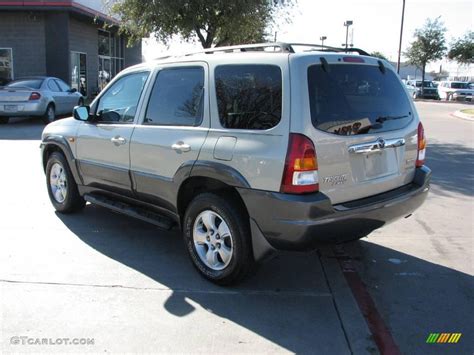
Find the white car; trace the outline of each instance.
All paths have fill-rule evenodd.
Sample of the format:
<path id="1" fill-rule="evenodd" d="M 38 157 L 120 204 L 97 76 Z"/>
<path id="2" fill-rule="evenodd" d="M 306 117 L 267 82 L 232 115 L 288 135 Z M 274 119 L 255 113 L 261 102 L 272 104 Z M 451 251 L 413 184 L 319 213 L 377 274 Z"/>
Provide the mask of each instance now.
<path id="1" fill-rule="evenodd" d="M 441 99 L 445 100 L 450 101 L 454 100 L 471 101 L 474 94 L 474 89 L 470 88 L 469 84 L 465 82 L 455 81 L 442 81 L 438 87 L 438 93 Z"/>
<path id="2" fill-rule="evenodd" d="M 410 97 L 414 97 L 416 93 L 416 88 L 410 85 L 408 85 L 405 81 L 405 86 L 410 96 Z"/>

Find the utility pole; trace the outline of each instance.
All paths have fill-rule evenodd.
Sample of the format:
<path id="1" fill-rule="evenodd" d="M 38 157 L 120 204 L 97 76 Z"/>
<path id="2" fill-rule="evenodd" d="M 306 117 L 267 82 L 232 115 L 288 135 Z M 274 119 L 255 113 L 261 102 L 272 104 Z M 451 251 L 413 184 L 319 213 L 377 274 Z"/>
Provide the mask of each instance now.
<path id="1" fill-rule="evenodd" d="M 353 26 L 353 22 L 352 20 L 348 20 L 344 22 L 344 26 L 346 27 L 346 33 L 345 48 L 347 52 L 348 46 L 348 38 L 349 28 L 352 24 Z"/>
<path id="2" fill-rule="evenodd" d="M 402 10 L 401 25 L 400 33 L 399 46 L 398 54 L 397 67 L 397 73 L 399 73 L 400 69 L 401 52 L 402 44 L 403 29 L 404 23 L 405 2 L 405 0 L 403 0 Z"/>
<path id="3" fill-rule="evenodd" d="M 274 40 L 275 43 L 277 40 L 277 31 L 275 31 Z"/>
<path id="4" fill-rule="evenodd" d="M 320 38 L 321 42 L 321 46 L 323 50 L 324 48 L 324 42 L 327 38 L 327 36 L 321 36 Z"/>

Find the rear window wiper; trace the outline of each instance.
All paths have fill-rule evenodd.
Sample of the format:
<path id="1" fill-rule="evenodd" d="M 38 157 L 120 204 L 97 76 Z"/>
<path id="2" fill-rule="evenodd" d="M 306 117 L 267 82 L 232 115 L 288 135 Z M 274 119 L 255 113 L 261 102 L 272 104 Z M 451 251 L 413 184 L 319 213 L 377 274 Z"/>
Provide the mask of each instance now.
<path id="1" fill-rule="evenodd" d="M 382 123 L 386 121 L 391 120 L 402 119 L 407 117 L 412 114 L 410 112 L 408 115 L 392 116 L 389 115 L 385 116 L 379 116 L 376 120 L 376 122 Z"/>

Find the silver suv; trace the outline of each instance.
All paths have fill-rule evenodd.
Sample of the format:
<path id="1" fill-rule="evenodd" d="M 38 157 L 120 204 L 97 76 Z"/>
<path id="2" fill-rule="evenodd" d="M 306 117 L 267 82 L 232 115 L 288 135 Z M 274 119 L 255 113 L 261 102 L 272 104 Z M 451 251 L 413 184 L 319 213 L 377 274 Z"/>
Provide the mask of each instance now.
<path id="1" fill-rule="evenodd" d="M 252 270 L 257 262 L 279 250 L 309 250 L 325 243 L 338 243 L 360 238 L 396 219 L 408 216 L 424 202 L 428 192 L 431 172 L 424 164 L 426 143 L 422 124 L 404 86 L 389 63 L 366 55 L 362 50 L 352 49 L 360 54 L 349 54 L 339 49 L 306 45 L 298 53 L 294 44 L 272 43 L 213 49 L 201 53 L 165 58 L 126 69 L 107 86 L 89 107 L 76 107 L 74 117 L 49 124 L 42 134 L 42 156 L 50 199 L 58 212 L 69 213 L 82 209 L 87 201 L 155 224 L 167 230 L 177 225 L 182 230 L 186 248 L 196 269 L 213 282 L 226 285 L 238 281 Z"/>

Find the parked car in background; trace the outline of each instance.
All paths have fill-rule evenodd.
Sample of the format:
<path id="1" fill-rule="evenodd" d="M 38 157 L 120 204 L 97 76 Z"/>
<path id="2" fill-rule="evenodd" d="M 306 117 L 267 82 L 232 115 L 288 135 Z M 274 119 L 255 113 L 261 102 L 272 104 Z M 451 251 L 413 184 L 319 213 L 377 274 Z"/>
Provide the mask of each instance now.
<path id="1" fill-rule="evenodd" d="M 467 82 L 453 81 L 444 81 L 440 83 L 438 88 L 438 92 L 441 99 L 449 101 L 471 101 L 474 94 L 474 90 Z"/>
<path id="2" fill-rule="evenodd" d="M 415 99 L 417 98 L 432 99 L 439 100 L 439 96 L 438 93 L 436 86 L 430 81 L 424 80 L 423 91 L 422 88 L 422 81 L 420 80 L 408 80 L 406 84 L 413 89 L 412 97 Z"/>
<path id="3" fill-rule="evenodd" d="M 409 94 L 412 98 L 414 98 L 416 93 L 416 88 L 410 85 L 408 85 L 406 81 L 404 83 L 407 90 Z"/>
<path id="4" fill-rule="evenodd" d="M 426 140 L 422 123 L 397 74 L 389 63 L 367 55 L 350 55 L 344 50 L 295 52 L 291 44 L 256 44 L 244 46 L 224 47 L 177 57 L 170 57 L 128 68 L 115 77 L 90 105 L 76 108 L 72 117 L 50 124 L 43 130 L 41 147 L 48 192 L 53 205 L 59 213 L 71 213 L 83 209 L 87 201 L 168 229 L 176 226 L 181 228 L 188 253 L 195 267 L 204 277 L 219 284 L 235 283 L 253 270 L 254 264 L 277 250 L 311 250 L 320 245 L 358 239 L 394 220 L 409 216 L 422 204 L 428 193 L 431 172 L 425 165 Z"/>
<path id="5" fill-rule="evenodd" d="M 83 105 L 84 101 L 83 96 L 60 79 L 52 77 L 38 77 L 28 77 L 12 81 L 5 86 L 0 87 L 0 124 L 4 124 L 8 123 L 10 117 L 27 116 L 38 117 L 42 117 L 45 123 L 49 123 L 55 120 L 57 115 L 63 115 L 72 113 L 74 107 Z"/>

